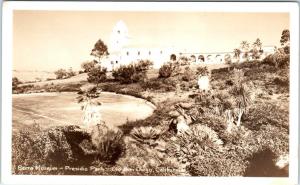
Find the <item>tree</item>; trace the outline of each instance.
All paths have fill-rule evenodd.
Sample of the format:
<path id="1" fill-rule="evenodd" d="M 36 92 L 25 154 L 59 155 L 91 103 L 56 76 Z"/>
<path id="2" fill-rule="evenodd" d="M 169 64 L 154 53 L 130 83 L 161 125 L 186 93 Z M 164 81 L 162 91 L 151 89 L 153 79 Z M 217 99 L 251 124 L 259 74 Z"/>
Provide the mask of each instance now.
<path id="1" fill-rule="evenodd" d="M 255 59 L 259 59 L 261 55 L 261 51 L 260 53 L 259 50 L 256 48 L 252 49 L 250 51 L 252 54 L 252 58 Z"/>
<path id="2" fill-rule="evenodd" d="M 248 42 L 246 41 L 242 41 L 240 45 L 241 45 L 241 50 L 244 52 L 248 52 L 250 46 Z"/>
<path id="3" fill-rule="evenodd" d="M 253 47 L 250 51 L 252 54 L 253 59 L 259 59 L 262 53 L 261 50 L 262 52 L 262 44 L 259 38 L 257 38 L 255 42 L 254 41 L 252 45 Z"/>
<path id="4" fill-rule="evenodd" d="M 226 64 L 230 64 L 231 62 L 231 55 L 230 54 L 226 54 L 224 58 Z"/>
<path id="5" fill-rule="evenodd" d="M 250 45 L 247 41 L 242 41 L 241 44 L 241 49 L 243 52 L 244 53 L 243 58 L 246 58 L 248 60 L 249 55 L 249 51 Z"/>
<path id="6" fill-rule="evenodd" d="M 259 38 L 257 38 L 255 42 L 253 44 L 253 49 L 261 50 L 262 44 Z"/>
<path id="7" fill-rule="evenodd" d="M 56 79 L 62 79 L 67 77 L 68 75 L 66 74 L 68 74 L 66 70 L 64 69 L 60 69 L 54 72 L 55 76 L 56 74 Z"/>
<path id="8" fill-rule="evenodd" d="M 289 44 L 290 40 L 290 31 L 287 29 L 286 29 L 282 31 L 282 33 L 280 41 L 281 45 L 283 46 L 287 44 Z"/>
<path id="9" fill-rule="evenodd" d="M 21 83 L 17 77 L 13 77 L 12 80 L 12 89 L 15 90 L 18 86 L 18 85 L 22 83 L 22 81 Z"/>
<path id="10" fill-rule="evenodd" d="M 106 75 L 107 69 L 105 68 L 103 68 L 99 66 L 96 67 L 92 68 L 88 74 L 87 73 L 88 77 L 88 79 L 87 77 L 88 82 L 96 84 L 98 87 L 98 84 L 105 81 L 107 77 Z"/>
<path id="11" fill-rule="evenodd" d="M 287 54 L 291 53 L 290 52 L 290 33 L 288 29 L 284 29 L 286 30 L 283 30 L 282 35 L 280 41 L 281 45 L 284 46 L 284 52 Z"/>
<path id="12" fill-rule="evenodd" d="M 81 64 L 81 68 L 85 71 L 83 72 L 90 72 L 92 68 L 93 69 L 97 63 L 97 61 L 95 60 L 92 61 L 87 61 Z"/>
<path id="13" fill-rule="evenodd" d="M 68 72 L 67 73 L 67 77 L 69 78 L 76 75 L 76 74 L 72 69 L 72 67 L 70 67 Z"/>
<path id="14" fill-rule="evenodd" d="M 235 58 L 239 58 L 241 53 L 241 50 L 237 48 L 235 49 L 234 50 L 234 56 Z"/>
<path id="15" fill-rule="evenodd" d="M 102 58 L 109 55 L 108 49 L 104 42 L 100 39 L 95 43 L 94 47 L 91 52 L 91 55 L 97 58 L 98 58 L 98 62 L 100 63 Z"/>

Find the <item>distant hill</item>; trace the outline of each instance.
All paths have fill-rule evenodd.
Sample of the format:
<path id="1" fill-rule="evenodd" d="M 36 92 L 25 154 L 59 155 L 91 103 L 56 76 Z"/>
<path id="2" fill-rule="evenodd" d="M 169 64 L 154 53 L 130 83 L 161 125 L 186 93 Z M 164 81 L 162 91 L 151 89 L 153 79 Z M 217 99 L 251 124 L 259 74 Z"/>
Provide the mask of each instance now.
<path id="1" fill-rule="evenodd" d="M 55 72 L 43 71 L 33 71 L 17 70 L 13 70 L 13 77 L 17 77 L 20 81 L 27 83 L 25 82 L 41 81 L 39 80 L 44 81 L 48 78 L 56 79 L 54 78 L 56 77 L 54 73 Z"/>

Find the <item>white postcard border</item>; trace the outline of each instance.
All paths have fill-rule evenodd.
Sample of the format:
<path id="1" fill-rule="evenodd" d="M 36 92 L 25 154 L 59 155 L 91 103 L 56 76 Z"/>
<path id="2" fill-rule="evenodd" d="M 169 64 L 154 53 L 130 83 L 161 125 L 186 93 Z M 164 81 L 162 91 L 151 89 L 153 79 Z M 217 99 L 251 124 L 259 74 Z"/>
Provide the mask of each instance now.
<path id="1" fill-rule="evenodd" d="M 241 182 L 245 185 L 249 184 L 289 184 L 293 185 L 298 183 L 298 117 L 299 69 L 299 12 L 297 3 L 261 2 L 252 3 L 228 2 L 219 2 L 215 3 L 205 2 L 191 2 L 187 3 L 181 2 L 129 2 L 35 2 L 4 2 L 3 9 L 2 56 L 2 123 L 1 143 L 2 147 L 1 154 L 1 178 L 2 183 L 13 184 L 141 184 L 199 184 L 199 182 L 207 184 L 240 184 Z M 238 177 L 140 177 L 95 176 L 69 176 L 11 175 L 11 158 L 12 108 L 12 92 L 11 88 L 12 66 L 12 30 L 13 10 L 49 10 L 88 11 L 184 11 L 223 12 L 286 12 L 290 14 L 291 51 L 290 74 L 290 155 L 289 178 L 260 178 Z"/>

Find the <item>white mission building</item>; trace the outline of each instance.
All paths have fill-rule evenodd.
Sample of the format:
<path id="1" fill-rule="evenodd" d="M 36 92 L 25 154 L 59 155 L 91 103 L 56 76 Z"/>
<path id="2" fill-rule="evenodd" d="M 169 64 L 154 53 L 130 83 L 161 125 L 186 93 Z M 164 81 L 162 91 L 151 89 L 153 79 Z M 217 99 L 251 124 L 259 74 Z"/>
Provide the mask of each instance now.
<path id="1" fill-rule="evenodd" d="M 243 57 L 243 51 L 239 58 L 235 58 L 233 52 L 226 52 L 204 53 L 198 53 L 186 51 L 181 51 L 171 46 L 163 47 L 144 47 L 146 48 L 138 47 L 134 47 L 131 42 L 133 39 L 129 34 L 128 28 L 124 22 L 120 19 L 114 27 L 110 36 L 110 40 L 108 45 L 109 55 L 106 59 L 103 60 L 101 65 L 109 70 L 109 71 L 119 67 L 121 65 L 125 65 L 142 60 L 147 59 L 153 62 L 153 68 L 159 68 L 165 63 L 169 61 L 172 54 L 175 54 L 177 59 L 181 57 L 185 57 L 192 61 L 192 62 L 199 63 L 215 64 L 216 63 L 224 63 L 226 57 L 230 56 L 232 62 L 239 61 L 241 62 L 246 60 Z M 262 47 L 263 51 L 264 51 L 261 56 L 261 59 L 272 53 L 276 52 L 276 47 L 272 46 L 266 46 Z"/>

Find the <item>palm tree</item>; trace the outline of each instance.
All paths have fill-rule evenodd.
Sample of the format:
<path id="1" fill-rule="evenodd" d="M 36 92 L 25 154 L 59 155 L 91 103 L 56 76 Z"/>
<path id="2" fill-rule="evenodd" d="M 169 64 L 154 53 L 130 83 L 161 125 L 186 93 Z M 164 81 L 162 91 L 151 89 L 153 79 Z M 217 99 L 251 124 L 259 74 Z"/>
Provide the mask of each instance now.
<path id="1" fill-rule="evenodd" d="M 242 41 L 241 44 L 241 50 L 242 50 L 244 54 L 243 57 L 247 59 L 248 60 L 249 55 L 248 54 L 250 45 L 249 44 L 247 41 Z"/>
<path id="2" fill-rule="evenodd" d="M 241 48 L 243 52 L 247 52 L 248 51 L 250 46 L 248 42 L 246 41 L 242 41 L 240 45 L 241 45 Z"/>
<path id="3" fill-rule="evenodd" d="M 261 50 L 262 44 L 259 38 L 258 37 L 254 43 L 253 42 L 253 47 L 256 48 L 258 48 L 258 50 Z"/>
<path id="4" fill-rule="evenodd" d="M 262 44 L 259 38 L 257 38 L 255 42 L 254 41 L 252 45 L 253 47 L 250 52 L 252 53 L 252 57 L 255 59 L 259 59 L 261 55 L 261 50 L 262 52 L 261 47 L 262 49 Z"/>

